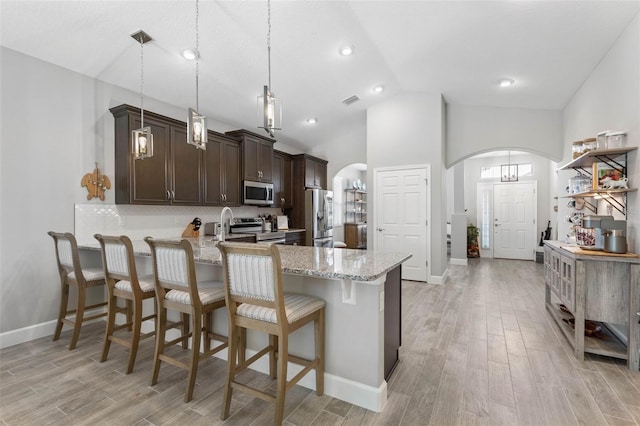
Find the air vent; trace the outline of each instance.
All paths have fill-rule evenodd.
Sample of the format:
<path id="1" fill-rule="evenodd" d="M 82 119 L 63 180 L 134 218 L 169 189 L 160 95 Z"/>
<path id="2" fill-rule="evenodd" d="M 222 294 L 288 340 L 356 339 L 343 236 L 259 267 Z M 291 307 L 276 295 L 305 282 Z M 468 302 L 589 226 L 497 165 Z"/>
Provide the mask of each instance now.
<path id="1" fill-rule="evenodd" d="M 354 95 L 350 97 L 343 100 L 342 103 L 348 106 L 360 100 L 358 96 Z"/>

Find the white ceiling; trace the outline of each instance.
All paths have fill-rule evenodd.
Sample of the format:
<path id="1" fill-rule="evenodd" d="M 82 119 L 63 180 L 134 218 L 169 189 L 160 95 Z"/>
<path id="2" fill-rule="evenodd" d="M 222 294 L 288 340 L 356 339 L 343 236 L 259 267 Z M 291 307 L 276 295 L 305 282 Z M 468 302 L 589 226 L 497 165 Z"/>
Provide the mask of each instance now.
<path id="1" fill-rule="evenodd" d="M 560 109 L 564 106 L 639 11 L 640 1 L 330 1 L 272 0 L 272 89 L 283 101 L 283 130 L 275 135 L 280 141 L 306 149 L 323 143 L 344 131 L 365 125 L 365 108 L 401 92 L 423 91 L 443 94 L 447 102 L 491 106 Z M 182 58 L 179 52 L 195 45 L 195 1 L 155 1 L 109 0 L 56 1 L 0 0 L 1 45 L 127 89 L 140 92 L 140 45 L 129 35 L 141 28 L 155 39 L 145 45 L 145 95 L 181 107 L 195 106 L 195 64 Z M 267 81 L 266 29 L 267 1 L 200 1 L 200 112 L 221 121 L 257 131 L 256 98 Z M 355 44 L 355 54 L 349 58 L 337 53 L 342 44 Z M 499 88 L 497 81 L 504 77 L 516 80 L 515 87 Z M 362 100 L 350 106 L 342 105 L 342 100 L 356 94 Z M 377 96 L 370 91 L 375 84 L 383 84 L 387 90 Z M 319 123 L 312 127 L 305 122 L 308 117 L 316 117 Z"/>

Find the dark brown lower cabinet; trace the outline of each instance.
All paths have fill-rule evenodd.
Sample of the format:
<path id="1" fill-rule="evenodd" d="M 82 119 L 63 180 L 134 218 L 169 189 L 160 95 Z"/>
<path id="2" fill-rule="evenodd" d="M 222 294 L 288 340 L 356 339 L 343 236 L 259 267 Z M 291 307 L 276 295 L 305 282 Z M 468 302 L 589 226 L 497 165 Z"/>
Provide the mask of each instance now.
<path id="1" fill-rule="evenodd" d="M 367 223 L 344 223 L 345 244 L 347 245 L 347 248 L 358 249 L 366 249 L 367 245 Z"/>
<path id="2" fill-rule="evenodd" d="M 300 231 L 302 232 L 287 232 L 285 238 L 285 244 L 288 245 L 301 245 L 301 246 L 305 244 L 305 231 Z"/>
<path id="3" fill-rule="evenodd" d="M 399 362 L 399 348 L 401 344 L 401 264 L 387 273 L 384 288 L 384 376 L 388 383 L 391 375 Z"/>

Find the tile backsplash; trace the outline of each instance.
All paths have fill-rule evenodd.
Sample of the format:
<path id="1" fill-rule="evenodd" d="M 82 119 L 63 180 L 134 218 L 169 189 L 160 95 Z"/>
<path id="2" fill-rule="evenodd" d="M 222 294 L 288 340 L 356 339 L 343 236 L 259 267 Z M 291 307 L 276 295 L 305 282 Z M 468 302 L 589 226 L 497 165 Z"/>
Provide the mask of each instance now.
<path id="1" fill-rule="evenodd" d="M 148 235 L 158 238 L 173 238 L 180 237 L 185 228 L 196 216 L 202 220 L 202 232 L 205 222 L 219 222 L 222 207 L 180 206 L 119 205 L 109 204 L 86 203 L 88 204 L 75 204 L 74 213 L 74 233 L 79 244 L 95 243 L 94 234 L 99 233 L 106 235 L 126 235 L 133 240 L 141 240 Z M 233 217 L 256 217 L 260 215 L 273 215 L 282 214 L 278 208 L 263 208 L 247 206 L 232 207 Z"/>

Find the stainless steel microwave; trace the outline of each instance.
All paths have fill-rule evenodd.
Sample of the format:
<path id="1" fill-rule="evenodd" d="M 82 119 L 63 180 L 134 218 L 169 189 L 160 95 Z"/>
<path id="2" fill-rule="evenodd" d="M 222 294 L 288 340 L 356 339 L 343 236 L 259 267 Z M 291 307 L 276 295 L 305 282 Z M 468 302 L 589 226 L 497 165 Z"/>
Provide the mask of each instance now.
<path id="1" fill-rule="evenodd" d="M 250 181 L 243 181 L 243 204 L 248 205 L 272 205 L 274 201 L 274 193 L 273 184 L 269 183 Z"/>

